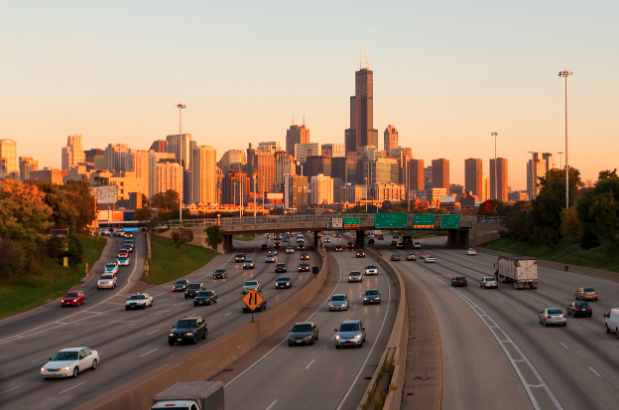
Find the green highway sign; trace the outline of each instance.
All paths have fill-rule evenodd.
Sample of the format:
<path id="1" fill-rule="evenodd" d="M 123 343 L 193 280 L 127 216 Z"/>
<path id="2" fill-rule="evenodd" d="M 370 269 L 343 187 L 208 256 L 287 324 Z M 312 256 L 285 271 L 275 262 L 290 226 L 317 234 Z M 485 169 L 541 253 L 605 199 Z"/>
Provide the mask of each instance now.
<path id="1" fill-rule="evenodd" d="M 360 218 L 343 218 L 343 222 L 344 228 L 359 228 L 360 226 Z"/>
<path id="2" fill-rule="evenodd" d="M 381 228 L 385 229 L 396 228 L 407 228 L 407 213 L 377 213 L 375 216 L 375 228 Z"/>
<path id="3" fill-rule="evenodd" d="M 417 231 L 413 230 L 412 229 L 411 234 L 415 234 L 416 232 Z"/>
<path id="4" fill-rule="evenodd" d="M 448 229 L 458 229 L 460 226 L 460 215 L 442 215 L 441 218 L 441 228 Z"/>
<path id="5" fill-rule="evenodd" d="M 414 214 L 413 224 L 413 228 L 434 228 L 434 214 Z"/>

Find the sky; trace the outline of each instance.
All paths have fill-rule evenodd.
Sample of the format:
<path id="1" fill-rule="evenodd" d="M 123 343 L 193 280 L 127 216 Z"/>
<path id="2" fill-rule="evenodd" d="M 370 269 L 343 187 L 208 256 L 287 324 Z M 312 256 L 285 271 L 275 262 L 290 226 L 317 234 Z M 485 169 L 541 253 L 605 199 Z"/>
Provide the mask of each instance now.
<path id="1" fill-rule="evenodd" d="M 17 141 L 18 156 L 35 157 L 41 166 L 60 167 L 61 150 L 70 134 L 82 134 L 84 149 L 103 148 L 109 143 L 126 143 L 137 149 L 148 149 L 153 141 L 178 132 L 178 102 L 188 105 L 183 112 L 183 132 L 191 133 L 198 144 L 215 146 L 219 157 L 228 149 L 246 149 L 249 143 L 277 140 L 285 147 L 285 132 L 292 122 L 301 123 L 303 114 L 313 142 L 344 143 L 344 130 L 349 126 L 349 97 L 354 94 L 354 75 L 362 43 L 364 61 L 368 46 L 374 76 L 374 126 L 379 132 L 379 148 L 383 148 L 383 132 L 389 123 L 397 126 L 401 146 L 412 147 L 414 157 L 426 160 L 449 158 L 452 183 L 464 183 L 464 158 L 483 158 L 484 173 L 489 177 L 489 158 L 494 157 L 493 131 L 498 132 L 497 155 L 509 158 L 509 184 L 515 190 L 526 189 L 527 151 L 553 152 L 565 151 L 565 81 L 557 73 L 567 69 L 574 73 L 569 79 L 569 164 L 579 169 L 584 180 L 595 180 L 600 170 L 617 168 L 619 83 L 609 68 L 619 66 L 618 1 L 452 1 L 237 1 L 233 2 L 197 1 L 4 1 L 0 2 L 0 137 Z"/>

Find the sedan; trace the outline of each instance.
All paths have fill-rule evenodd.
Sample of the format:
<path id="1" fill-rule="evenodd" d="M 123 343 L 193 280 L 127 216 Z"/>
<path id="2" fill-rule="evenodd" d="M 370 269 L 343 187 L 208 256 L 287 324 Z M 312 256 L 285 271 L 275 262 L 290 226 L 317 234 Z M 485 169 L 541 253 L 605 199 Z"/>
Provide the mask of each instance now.
<path id="1" fill-rule="evenodd" d="M 97 282 L 97 289 L 112 289 L 116 287 L 117 285 L 117 279 L 115 275 L 109 274 L 105 274 L 101 275 Z"/>
<path id="2" fill-rule="evenodd" d="M 130 259 L 127 257 L 119 257 L 116 262 L 119 266 L 129 266 L 130 262 Z"/>
<path id="3" fill-rule="evenodd" d="M 371 264 L 365 267 L 365 274 L 366 276 L 371 275 L 378 275 L 378 271 L 376 266 Z"/>
<path id="4" fill-rule="evenodd" d="M 83 292 L 81 291 L 78 291 L 74 292 L 70 292 L 65 295 L 61 300 L 61 307 L 70 306 L 77 306 L 81 305 L 85 303 L 85 296 Z"/>
<path id="5" fill-rule="evenodd" d="M 307 263 L 301 263 L 298 268 L 298 271 L 301 272 L 309 272 L 310 270 L 310 265 Z"/>
<path id="6" fill-rule="evenodd" d="M 213 274 L 213 279 L 226 279 L 228 274 L 226 269 L 216 269 Z"/>
<path id="7" fill-rule="evenodd" d="M 261 303 L 254 311 L 257 311 L 261 312 L 267 308 L 267 304 L 266 299 L 263 299 Z M 249 308 L 244 302 L 242 312 L 244 313 L 248 313 L 252 312 Z"/>
<path id="8" fill-rule="evenodd" d="M 429 255 L 425 257 L 424 260 L 425 263 L 435 263 L 436 261 L 435 257 L 434 257 L 430 255 Z"/>
<path id="9" fill-rule="evenodd" d="M 197 316 L 193 317 L 189 317 L 179 320 L 169 333 L 168 336 L 169 345 L 172 346 L 178 342 L 189 342 L 193 344 L 196 344 L 199 338 L 206 339 L 208 331 L 206 321 L 201 316 Z"/>
<path id="10" fill-rule="evenodd" d="M 80 372 L 90 369 L 95 370 L 99 361 L 99 355 L 97 351 L 84 347 L 70 348 L 64 349 L 55 354 L 41 369 L 41 376 L 44 378 L 63 378 L 70 377 L 77 378 Z"/>
<path id="11" fill-rule="evenodd" d="M 280 242 L 275 242 L 273 246 L 275 247 L 273 248 L 277 248 L 281 247 L 281 246 Z"/>
<path id="12" fill-rule="evenodd" d="M 324 243 L 330 243 L 331 241 L 330 237 L 324 237 L 323 240 Z"/>
<path id="13" fill-rule="evenodd" d="M 297 344 L 308 344 L 313 345 L 315 341 L 319 340 L 319 333 L 318 328 L 316 324 L 312 322 L 296 323 L 290 332 L 288 339 L 288 345 L 291 346 Z"/>
<path id="14" fill-rule="evenodd" d="M 154 300 L 153 297 L 148 294 L 142 293 L 137 293 L 128 298 L 126 304 L 125 303 L 126 310 L 130 310 L 139 308 L 144 309 L 147 307 L 153 307 Z"/>
<path id="15" fill-rule="evenodd" d="M 342 246 L 338 245 L 335 248 L 335 252 L 342 252 L 343 250 Z"/>
<path id="16" fill-rule="evenodd" d="M 567 306 L 567 314 L 573 317 L 582 316 L 588 317 L 592 317 L 592 309 L 587 302 L 573 302 Z"/>
<path id="17" fill-rule="evenodd" d="M 300 259 L 303 260 L 309 260 L 310 258 L 310 257 L 309 253 L 303 253 L 300 255 Z"/>
<path id="18" fill-rule="evenodd" d="M 287 265 L 284 263 L 277 263 L 275 267 L 275 273 L 278 273 L 287 272 Z"/>
<path id="19" fill-rule="evenodd" d="M 557 308 L 548 308 L 539 313 L 539 321 L 547 327 L 549 325 L 558 324 L 566 326 L 567 322 L 566 316 L 561 309 Z"/>
<path id="20" fill-rule="evenodd" d="M 378 290 L 374 289 L 370 290 L 366 290 L 363 296 L 363 304 L 379 304 L 381 303 L 380 294 Z"/>
<path id="21" fill-rule="evenodd" d="M 362 249 L 358 249 L 356 252 L 356 257 L 359 258 L 365 258 L 365 253 Z"/>
<path id="22" fill-rule="evenodd" d="M 275 289 L 282 289 L 291 288 L 292 286 L 291 278 L 287 277 L 280 277 L 276 279 L 275 284 Z"/>
<path id="23" fill-rule="evenodd" d="M 277 257 L 273 254 L 268 254 L 265 259 L 265 263 L 276 263 L 277 261 Z"/>
<path id="24" fill-rule="evenodd" d="M 420 258 L 423 259 L 424 259 L 429 256 L 430 256 L 428 252 L 421 252 L 420 254 Z"/>
<path id="25" fill-rule="evenodd" d="M 348 249 L 352 249 L 354 246 L 355 245 L 351 242 L 347 242 L 346 244 L 346 248 Z"/>
<path id="26" fill-rule="evenodd" d="M 128 250 L 122 249 L 118 251 L 117 256 L 118 258 L 123 257 L 128 257 L 129 253 Z"/>
<path id="27" fill-rule="evenodd" d="M 107 273 L 117 274 L 118 272 L 119 267 L 117 263 L 116 262 L 112 262 L 105 265 L 104 272 Z"/>
<path id="28" fill-rule="evenodd" d="M 185 296 L 184 294 L 185 299 L 195 297 L 197 293 L 201 291 L 206 290 L 205 284 L 203 283 L 192 283 L 188 285 L 185 291 Z"/>
<path id="29" fill-rule="evenodd" d="M 272 255 L 277 255 L 277 249 L 275 248 L 270 248 L 269 250 L 269 254 Z"/>
<path id="30" fill-rule="evenodd" d="M 254 260 L 248 259 L 243 262 L 243 269 L 254 269 L 255 267 L 255 265 L 253 261 Z"/>
<path id="31" fill-rule="evenodd" d="M 497 288 L 498 290 L 498 283 L 494 277 L 485 277 L 480 280 L 480 287 L 485 288 L 483 289 L 490 288 Z"/>
<path id="32" fill-rule="evenodd" d="M 466 255 L 471 255 L 476 256 L 476 254 L 477 254 L 475 249 L 471 248 L 470 248 L 466 251 Z"/>
<path id="33" fill-rule="evenodd" d="M 194 306 L 203 305 L 212 305 L 212 304 L 217 302 L 217 295 L 214 291 L 210 290 L 205 290 L 207 291 L 202 291 L 198 292 L 194 299 L 193 304 L 194 302 Z"/>
<path id="34" fill-rule="evenodd" d="M 466 277 L 462 276 L 453 276 L 451 280 L 451 286 L 455 287 L 456 286 L 462 286 L 467 287 L 467 281 Z"/>
<path id="35" fill-rule="evenodd" d="M 243 253 L 237 253 L 235 256 L 235 262 L 244 262 L 245 260 L 245 254 Z"/>
<path id="36" fill-rule="evenodd" d="M 348 282 L 362 282 L 362 276 L 360 272 L 358 271 L 353 271 L 349 273 L 348 278 Z"/>
<path id="37" fill-rule="evenodd" d="M 173 285 L 173 292 L 175 292 L 179 291 L 184 292 L 184 291 L 189 283 L 190 283 L 189 280 L 185 279 L 178 279 Z"/>
<path id="38" fill-rule="evenodd" d="M 417 259 L 415 254 L 413 253 L 408 253 L 406 259 L 408 261 L 416 261 L 416 259 Z"/>
<path id="39" fill-rule="evenodd" d="M 266 244 L 261 244 L 261 249 L 264 250 L 268 250 L 268 245 Z"/>
<path id="40" fill-rule="evenodd" d="M 598 299 L 598 295 L 594 288 L 579 288 L 575 293 L 575 297 L 576 299 L 585 300 L 590 300 L 597 301 Z"/>
<path id="41" fill-rule="evenodd" d="M 335 329 L 336 334 L 335 337 L 335 345 L 337 349 L 343 346 L 357 346 L 362 348 L 366 338 L 365 329 L 361 321 L 355 320 L 348 320 L 350 321 L 345 321 L 340 324 L 339 328 Z"/>
<path id="42" fill-rule="evenodd" d="M 302 250 L 306 249 L 305 245 L 303 243 L 299 243 L 297 246 L 297 249 Z"/>
<path id="43" fill-rule="evenodd" d="M 392 254 L 391 257 L 391 261 L 401 261 L 401 256 L 398 254 Z"/>
<path id="44" fill-rule="evenodd" d="M 342 294 L 335 294 L 337 295 L 333 295 L 329 302 L 329 311 L 340 310 L 348 310 L 349 303 L 347 298 L 346 295 Z"/>
<path id="45" fill-rule="evenodd" d="M 294 253 L 295 251 L 293 247 L 287 247 L 286 249 L 286 253 L 289 254 Z"/>
<path id="46" fill-rule="evenodd" d="M 339 233 L 335 233 L 334 235 L 333 233 L 333 238 L 341 238 L 341 235 Z"/>
<path id="47" fill-rule="evenodd" d="M 262 288 L 261 284 L 258 281 L 254 280 L 250 280 L 252 281 L 247 281 L 243 286 L 242 291 L 243 295 L 248 294 L 252 288 L 258 292 L 261 292 Z"/>

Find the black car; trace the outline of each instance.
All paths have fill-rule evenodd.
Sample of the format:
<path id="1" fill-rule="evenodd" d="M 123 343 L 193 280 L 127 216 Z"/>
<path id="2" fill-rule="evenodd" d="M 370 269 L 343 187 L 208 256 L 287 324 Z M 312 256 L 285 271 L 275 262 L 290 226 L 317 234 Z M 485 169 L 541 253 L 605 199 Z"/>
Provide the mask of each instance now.
<path id="1" fill-rule="evenodd" d="M 276 279 L 275 286 L 276 289 L 280 289 L 291 288 L 292 286 L 291 278 L 287 277 L 280 277 Z"/>
<path id="2" fill-rule="evenodd" d="M 298 243 L 297 248 L 297 249 L 301 250 L 306 249 L 305 245 L 302 243 Z"/>
<path id="3" fill-rule="evenodd" d="M 244 262 L 245 260 L 245 254 L 243 253 L 237 253 L 235 256 L 235 262 Z"/>
<path id="4" fill-rule="evenodd" d="M 300 259 L 303 260 L 309 260 L 310 258 L 309 253 L 303 253 L 300 255 Z"/>
<path id="5" fill-rule="evenodd" d="M 168 334 L 168 340 L 171 347 L 176 343 L 189 342 L 196 344 L 199 338 L 206 339 L 207 335 L 207 325 L 203 317 L 197 316 L 180 319 Z"/>
<path id="6" fill-rule="evenodd" d="M 278 248 L 282 245 L 278 242 L 275 242 L 273 246 L 275 247 L 273 248 Z"/>
<path id="7" fill-rule="evenodd" d="M 391 241 L 391 243 L 389 243 L 393 246 L 396 246 L 397 248 L 398 242 L 396 241 Z"/>
<path id="8" fill-rule="evenodd" d="M 262 303 L 254 310 L 260 312 L 267 309 L 266 299 L 263 299 Z M 243 304 L 243 313 L 250 313 L 251 311 L 244 302 Z"/>
<path id="9" fill-rule="evenodd" d="M 351 242 L 347 242 L 346 247 L 348 249 L 352 249 L 354 246 L 355 245 Z"/>
<path id="10" fill-rule="evenodd" d="M 192 283 L 188 285 L 185 291 L 185 297 L 186 299 L 190 297 L 195 297 L 197 293 L 206 289 L 204 283 Z"/>
<path id="11" fill-rule="evenodd" d="M 298 268 L 298 271 L 301 272 L 309 272 L 310 270 L 310 265 L 306 263 L 301 263 Z"/>
<path id="12" fill-rule="evenodd" d="M 378 290 L 372 289 L 374 290 L 366 290 L 363 296 L 363 304 L 380 304 L 381 302 L 380 298 L 380 294 Z"/>
<path id="13" fill-rule="evenodd" d="M 226 269 L 216 269 L 213 274 L 213 279 L 226 279 L 228 274 Z"/>
<path id="14" fill-rule="evenodd" d="M 290 332 L 288 339 L 288 345 L 291 346 L 297 344 L 312 344 L 319 339 L 319 332 L 318 328 L 316 324 L 312 322 L 307 322 L 303 323 L 299 323 L 295 324 Z"/>
<path id="15" fill-rule="evenodd" d="M 343 250 L 342 246 L 338 245 L 335 248 L 335 252 L 342 252 Z"/>
<path id="16" fill-rule="evenodd" d="M 358 249 L 356 252 L 356 257 L 359 258 L 365 258 L 365 253 L 363 249 Z"/>
<path id="17" fill-rule="evenodd" d="M 341 235 L 339 233 L 335 233 L 334 235 L 333 233 L 333 238 L 341 238 Z"/>
<path id="18" fill-rule="evenodd" d="M 217 302 L 217 295 L 214 291 L 210 290 L 205 290 L 207 291 L 202 291 L 198 292 L 194 299 L 194 306 L 203 305 L 210 305 Z"/>
<path id="19" fill-rule="evenodd" d="M 262 244 L 261 247 L 262 250 L 268 250 L 268 245 L 266 244 Z"/>
<path id="20" fill-rule="evenodd" d="M 375 242 L 373 238 L 368 240 L 368 245 L 374 245 L 375 243 Z"/>
<path id="21" fill-rule="evenodd" d="M 275 272 L 278 273 L 283 272 L 287 272 L 287 265 L 283 263 L 277 263 L 275 267 Z"/>
<path id="22" fill-rule="evenodd" d="M 588 317 L 592 317 L 592 309 L 588 303 L 583 301 L 573 302 L 567 306 L 567 314 L 573 317 L 581 316 Z"/>
<path id="23" fill-rule="evenodd" d="M 173 292 L 181 291 L 185 291 L 187 285 L 190 283 L 189 280 L 185 279 L 180 279 L 175 282 L 173 286 Z"/>

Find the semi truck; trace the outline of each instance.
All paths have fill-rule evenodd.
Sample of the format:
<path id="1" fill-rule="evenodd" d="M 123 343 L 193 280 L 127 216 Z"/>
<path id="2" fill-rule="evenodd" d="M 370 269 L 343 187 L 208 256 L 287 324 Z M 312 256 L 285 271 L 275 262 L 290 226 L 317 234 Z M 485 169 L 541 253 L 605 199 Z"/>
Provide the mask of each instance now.
<path id="1" fill-rule="evenodd" d="M 497 256 L 497 261 L 495 264 L 495 278 L 500 283 L 513 283 L 515 289 L 523 289 L 527 288 L 534 289 L 538 289 L 537 259 L 531 257 L 517 256 Z"/>
<path id="2" fill-rule="evenodd" d="M 168 409 L 172 408 L 179 410 L 224 410 L 224 390 L 222 382 L 212 381 L 200 381 L 198 382 L 177 383 L 155 396 L 151 410 Z"/>

